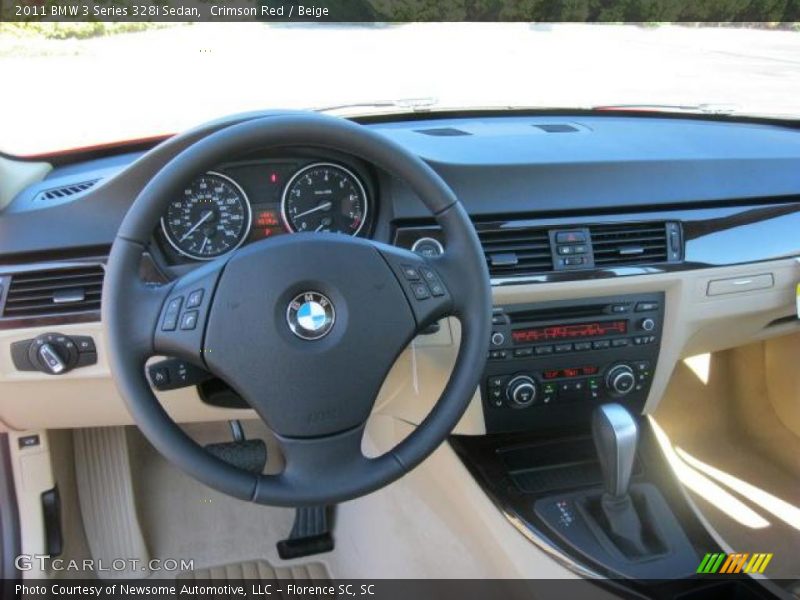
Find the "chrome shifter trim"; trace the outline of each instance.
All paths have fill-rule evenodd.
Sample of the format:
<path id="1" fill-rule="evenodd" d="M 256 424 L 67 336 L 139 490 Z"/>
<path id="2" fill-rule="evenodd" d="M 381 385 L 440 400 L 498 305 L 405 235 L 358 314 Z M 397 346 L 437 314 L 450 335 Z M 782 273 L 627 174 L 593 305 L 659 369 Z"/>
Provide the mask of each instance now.
<path id="1" fill-rule="evenodd" d="M 632 472 L 638 438 L 638 425 L 628 410 L 619 403 L 610 403 L 599 406 L 593 413 L 592 426 L 593 437 L 605 479 L 607 492 L 615 498 L 619 498 L 627 495 Z"/>

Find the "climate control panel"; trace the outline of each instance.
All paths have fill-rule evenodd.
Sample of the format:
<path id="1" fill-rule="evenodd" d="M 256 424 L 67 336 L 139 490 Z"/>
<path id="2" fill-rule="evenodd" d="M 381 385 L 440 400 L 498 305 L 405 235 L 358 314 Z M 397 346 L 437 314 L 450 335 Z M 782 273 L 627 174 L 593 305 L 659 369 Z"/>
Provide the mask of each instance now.
<path id="1" fill-rule="evenodd" d="M 522 430 L 587 422 L 591 411 L 599 402 L 619 401 L 635 411 L 641 410 L 646 399 L 657 362 L 663 324 L 664 293 L 646 294 L 495 307 L 493 315 L 493 327 L 482 388 L 487 432 Z"/>

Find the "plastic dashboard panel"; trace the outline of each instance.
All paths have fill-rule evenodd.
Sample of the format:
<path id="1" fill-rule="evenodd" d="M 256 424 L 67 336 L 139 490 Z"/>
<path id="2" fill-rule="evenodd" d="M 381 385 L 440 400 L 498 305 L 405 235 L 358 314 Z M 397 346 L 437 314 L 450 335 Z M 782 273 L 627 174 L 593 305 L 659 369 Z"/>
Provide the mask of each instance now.
<path id="1" fill-rule="evenodd" d="M 800 133 L 790 127 L 640 116 L 527 116 L 411 120 L 369 125 L 420 155 L 444 177 L 476 220 L 534 219 L 538 224 L 615 221 L 648 218 L 669 218 L 684 222 L 687 264 L 721 265 L 756 261 L 798 254 L 799 244 L 787 233 L 797 229 L 800 192 Z M 163 164 L 187 145 L 222 126 L 248 117 L 241 116 L 209 124 L 169 139 L 145 153 L 125 155 L 129 161 L 100 159 L 54 169 L 41 186 L 72 177 L 77 182 L 93 171 L 113 166 L 117 171 L 77 200 L 38 210 L 24 210 L 29 191 L 21 193 L 0 218 L 0 256 L 9 264 L 80 253 L 109 246 L 128 207 L 141 188 Z M 402 183 L 378 174 L 380 215 L 374 226 L 374 238 L 390 241 L 390 223 L 418 223 L 430 217 L 422 205 Z M 537 125 L 575 122 L 579 126 L 575 132 L 547 133 Z M 430 127 L 461 128 L 467 135 L 441 137 L 423 133 Z M 740 243 L 744 233 L 760 244 Z"/>

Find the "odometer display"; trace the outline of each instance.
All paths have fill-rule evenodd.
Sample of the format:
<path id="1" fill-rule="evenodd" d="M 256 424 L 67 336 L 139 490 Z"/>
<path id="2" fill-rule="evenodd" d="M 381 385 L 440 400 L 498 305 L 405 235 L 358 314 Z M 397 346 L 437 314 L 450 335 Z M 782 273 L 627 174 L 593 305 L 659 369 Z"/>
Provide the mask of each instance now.
<path id="1" fill-rule="evenodd" d="M 341 166 L 330 163 L 314 163 L 299 170 L 288 183 L 284 191 L 281 207 L 282 216 L 287 228 L 294 232 L 329 232 L 356 235 L 361 231 L 367 218 L 368 202 L 364 187 L 355 174 Z"/>
<path id="2" fill-rule="evenodd" d="M 182 196 L 170 202 L 166 214 L 162 219 L 162 228 L 169 243 L 181 254 L 199 260 L 209 260 L 225 254 L 237 248 L 246 238 L 250 229 L 252 217 L 250 203 L 244 191 L 233 179 L 216 172 L 208 172 L 193 180 L 191 184 L 183 190 Z"/>

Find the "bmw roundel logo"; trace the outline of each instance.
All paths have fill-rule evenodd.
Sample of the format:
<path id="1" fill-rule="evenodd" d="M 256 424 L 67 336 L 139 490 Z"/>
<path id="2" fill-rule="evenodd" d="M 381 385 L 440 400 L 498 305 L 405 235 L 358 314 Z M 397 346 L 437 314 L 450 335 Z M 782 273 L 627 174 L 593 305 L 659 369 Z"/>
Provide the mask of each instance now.
<path id="1" fill-rule="evenodd" d="M 333 305 L 325 295 L 314 291 L 307 291 L 296 296 L 290 303 L 287 310 L 287 322 L 292 332 L 299 337 L 306 340 L 315 340 L 324 337 L 332 329 L 335 319 L 335 311 Z"/>

